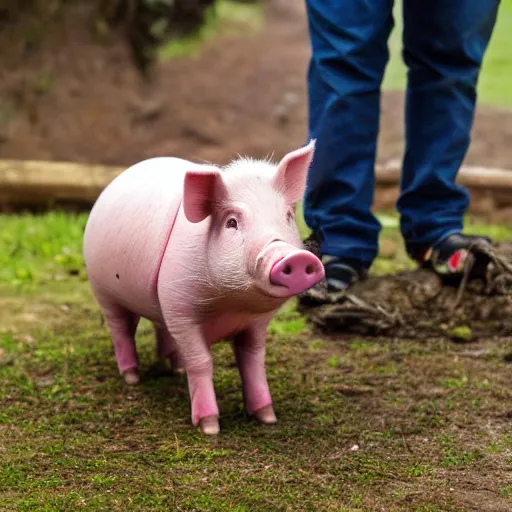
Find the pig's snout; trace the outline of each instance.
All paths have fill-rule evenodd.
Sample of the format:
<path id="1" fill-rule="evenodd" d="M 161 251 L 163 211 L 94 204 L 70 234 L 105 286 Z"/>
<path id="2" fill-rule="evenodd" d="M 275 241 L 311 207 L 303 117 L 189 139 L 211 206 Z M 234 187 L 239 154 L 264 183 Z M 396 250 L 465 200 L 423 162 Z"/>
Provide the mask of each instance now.
<path id="1" fill-rule="evenodd" d="M 270 274 L 270 280 L 272 284 L 287 287 L 289 295 L 295 295 L 303 292 L 310 288 L 324 278 L 324 268 L 320 260 L 314 255 L 307 251 L 297 251 L 276 262 L 271 269 Z"/>

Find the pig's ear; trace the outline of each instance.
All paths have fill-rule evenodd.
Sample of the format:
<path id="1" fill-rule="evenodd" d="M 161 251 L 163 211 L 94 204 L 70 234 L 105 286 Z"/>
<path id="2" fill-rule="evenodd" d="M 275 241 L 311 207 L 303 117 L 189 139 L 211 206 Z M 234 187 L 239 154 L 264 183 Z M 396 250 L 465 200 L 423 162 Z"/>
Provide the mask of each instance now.
<path id="1" fill-rule="evenodd" d="M 221 181 L 220 171 L 214 167 L 206 167 L 204 168 L 192 169 L 186 172 L 184 183 L 183 202 L 184 213 L 188 221 L 195 223 L 201 222 L 212 213 L 213 205 L 213 201 L 215 197 L 217 184 Z"/>
<path id="2" fill-rule="evenodd" d="M 289 204 L 295 204 L 300 201 L 303 197 L 306 185 L 309 167 L 313 157 L 316 142 L 313 138 L 308 145 L 293 151 L 284 156 L 278 165 L 277 171 L 273 180 L 275 186 L 284 194 L 285 198 Z"/>

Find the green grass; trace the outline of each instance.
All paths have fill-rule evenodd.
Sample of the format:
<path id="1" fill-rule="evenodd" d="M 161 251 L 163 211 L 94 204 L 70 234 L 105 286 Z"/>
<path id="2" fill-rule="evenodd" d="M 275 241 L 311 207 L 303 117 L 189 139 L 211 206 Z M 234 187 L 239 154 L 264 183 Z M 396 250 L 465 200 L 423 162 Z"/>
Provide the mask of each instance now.
<path id="1" fill-rule="evenodd" d="M 36 289 L 37 285 L 66 279 L 71 275 L 76 275 L 78 279 L 86 279 L 83 263 L 81 239 L 87 218 L 86 213 L 75 215 L 54 212 L 38 217 L 27 215 L 0 216 L 0 243 L 4 249 L 0 253 L 0 282 L 22 289 Z M 381 241 L 394 243 L 397 249 L 392 256 L 378 257 L 371 271 L 378 274 L 413 268 L 413 264 L 406 256 L 398 226 L 398 218 L 395 212 L 377 214 L 382 226 Z M 475 221 L 468 216 L 464 229 L 469 233 L 484 233 L 490 236 L 497 242 L 512 239 L 512 228 L 504 225 L 490 225 Z M 309 230 L 305 224 L 300 205 L 298 211 L 298 222 L 302 237 L 308 236 Z M 279 329 L 299 329 L 303 327 L 304 319 L 297 319 L 296 323 Z"/>
<path id="2" fill-rule="evenodd" d="M 215 384 L 221 410 L 221 435 L 206 439 L 190 426 L 186 379 L 163 375 L 154 364 L 154 346 L 149 322 L 142 322 L 137 336 L 143 376 L 140 386 L 128 389 L 119 378 L 109 337 L 88 286 L 81 253 L 83 228 L 88 216 L 53 213 L 40 216 L 0 216 L 0 510 L 15 511 L 263 511 L 308 511 L 365 512 L 374 510 L 424 512 L 506 509 L 510 504 L 512 470 L 510 424 L 510 365 L 505 358 L 508 346 L 493 340 L 474 342 L 469 349 L 485 355 L 465 358 L 468 347 L 438 342 L 350 339 L 322 339 L 311 332 L 292 301 L 279 313 L 270 326 L 267 359 L 268 374 L 279 424 L 264 428 L 245 418 L 239 380 L 230 349 L 225 343 L 214 347 Z M 484 102 L 509 104 L 512 100 L 507 86 L 511 63 L 507 43 L 512 14 L 511 2 L 502 2 L 500 17 L 479 88 Z M 395 214 L 379 215 L 385 225 L 381 238 L 396 244 L 394 255 L 378 258 L 372 272 L 382 273 L 411 267 L 402 247 Z M 477 224 L 468 218 L 466 231 L 487 233 L 497 240 L 512 239 L 512 228 Z M 400 86 L 400 70 L 395 58 L 387 74 L 387 86 Z M 238 22 L 251 11 L 240 6 L 222 15 Z M 169 47 L 166 56 L 186 54 L 197 49 L 197 38 L 188 48 Z M 299 214 L 301 233 L 308 232 Z"/>
<path id="3" fill-rule="evenodd" d="M 207 11 L 206 20 L 203 26 L 193 34 L 189 36 L 177 39 L 172 39 L 162 45 L 159 51 L 159 59 L 166 60 L 181 57 L 192 57 L 198 53 L 205 42 L 211 39 L 222 35 L 237 34 L 242 33 L 247 36 L 256 33 L 262 28 L 264 20 L 264 15 L 262 3 L 250 4 L 245 4 L 227 0 L 218 0 L 217 4 L 212 8 Z"/>
<path id="4" fill-rule="evenodd" d="M 478 86 L 479 102 L 497 106 L 512 107 L 512 53 L 510 49 L 512 41 L 512 0 L 503 0 L 500 6 L 496 26 L 485 56 Z M 389 43 L 390 53 L 390 60 L 384 80 L 384 88 L 404 90 L 406 82 L 406 69 L 401 57 L 402 43 L 402 17 L 401 2 L 396 2 L 394 12 L 396 25 L 391 35 Z"/>
<path id="5" fill-rule="evenodd" d="M 66 279 L 72 274 L 82 280 L 86 279 L 83 263 L 82 251 L 82 236 L 88 215 L 84 213 L 75 215 L 57 212 L 52 212 L 41 216 L 19 215 L 0 215 L 0 285 L 4 283 L 22 289 L 37 289 L 37 285 Z M 406 256 L 398 226 L 398 218 L 396 212 L 385 212 L 377 215 L 382 224 L 381 241 L 390 241 L 396 244 L 396 253 L 390 257 L 378 257 L 372 269 L 374 273 L 382 273 L 410 268 L 414 265 Z M 504 225 L 490 225 L 475 221 L 469 215 L 466 221 L 466 232 L 471 233 L 485 233 L 498 242 L 512 239 L 512 228 Z M 302 207 L 298 206 L 298 223 L 301 236 L 305 237 L 309 232 L 302 215 Z M 302 329 L 304 320 L 299 318 L 296 322 L 281 329 Z"/>
<path id="6" fill-rule="evenodd" d="M 31 285 L 65 278 L 66 274 L 83 271 L 83 259 L 81 254 L 83 229 L 87 219 L 87 214 L 82 214 L 78 216 L 60 213 L 49 213 L 42 217 L 33 217 L 28 215 L 6 216 L 0 216 L 0 245 L 2 249 L 0 253 L 0 283 L 9 283 L 16 286 Z"/>
<path id="7" fill-rule="evenodd" d="M 503 511 L 510 499 L 511 445 L 508 415 L 512 396 L 509 365 L 503 361 L 508 347 L 493 340 L 472 344 L 471 349 L 485 351 L 483 358 L 457 355 L 468 348 L 446 343 L 363 339 L 322 339 L 311 332 L 291 301 L 277 316 L 270 327 L 267 360 L 268 375 L 279 423 L 265 428 L 245 418 L 239 379 L 228 344 L 214 346 L 215 384 L 221 411 L 221 435 L 207 439 L 190 425 L 186 379 L 163 374 L 154 363 L 154 346 L 150 324 L 143 320 L 137 336 L 143 381 L 136 388 L 125 387 L 118 374 L 110 340 L 86 280 L 81 253 L 81 237 L 87 216 L 53 213 L 40 216 L 0 216 L 0 509 L 11 511 L 171 511 L 434 511 L 459 511 L 492 506 Z M 503 228 L 478 228 L 505 237 L 511 233 Z M 384 236 L 397 236 L 391 214 Z M 479 488 L 493 491 L 480 495 L 472 490 L 477 480 Z"/>

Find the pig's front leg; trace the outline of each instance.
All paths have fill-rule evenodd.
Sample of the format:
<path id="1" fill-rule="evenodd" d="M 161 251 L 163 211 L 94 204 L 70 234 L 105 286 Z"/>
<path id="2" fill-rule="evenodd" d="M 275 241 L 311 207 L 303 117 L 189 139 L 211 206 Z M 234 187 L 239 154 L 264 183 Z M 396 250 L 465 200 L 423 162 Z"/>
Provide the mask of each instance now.
<path id="1" fill-rule="evenodd" d="M 177 345 L 182 358 L 187 376 L 189 392 L 191 403 L 191 418 L 194 426 L 198 425 L 204 434 L 213 435 L 219 433 L 219 411 L 216 399 L 213 380 L 213 361 L 210 349 L 198 325 L 187 322 L 184 324 L 180 324 L 178 328 L 174 325 L 169 325 L 169 331 Z"/>
<path id="2" fill-rule="evenodd" d="M 278 422 L 273 407 L 266 375 L 265 362 L 265 355 L 266 339 L 268 320 L 251 325 L 234 337 L 234 349 L 243 387 L 245 407 L 249 415 L 255 416 L 258 421 L 265 424 L 272 424 Z"/>

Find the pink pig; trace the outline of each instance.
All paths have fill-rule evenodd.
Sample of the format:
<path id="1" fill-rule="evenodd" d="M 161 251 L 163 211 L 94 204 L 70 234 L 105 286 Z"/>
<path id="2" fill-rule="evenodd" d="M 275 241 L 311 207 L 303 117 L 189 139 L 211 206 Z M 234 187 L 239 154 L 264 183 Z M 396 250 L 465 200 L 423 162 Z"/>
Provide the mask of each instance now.
<path id="1" fill-rule="evenodd" d="M 154 324 L 158 358 L 169 360 L 174 370 L 186 371 L 191 402 L 191 422 L 207 435 L 219 432 L 218 409 L 213 382 L 212 344 L 225 339 L 232 339 L 243 388 L 246 411 L 263 423 L 276 423 L 265 370 L 265 348 L 267 327 L 272 317 L 285 301 L 313 286 L 324 277 L 324 266 L 311 252 L 302 249 L 295 218 L 295 207 L 303 195 L 314 146 L 312 140 L 308 145 L 289 153 L 276 166 L 266 161 L 239 158 L 224 168 L 165 157 L 148 159 L 132 166 L 114 179 L 101 194 L 91 211 L 84 235 L 84 257 L 92 290 L 104 314 L 110 331 L 119 370 L 128 384 L 136 384 L 139 380 L 135 333 L 140 317 L 148 318 Z"/>

